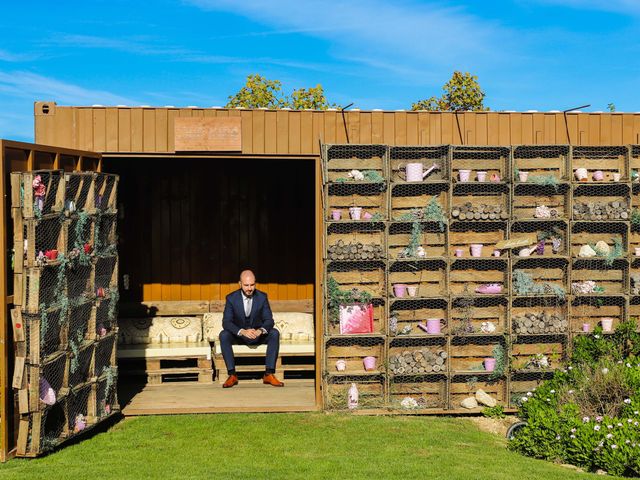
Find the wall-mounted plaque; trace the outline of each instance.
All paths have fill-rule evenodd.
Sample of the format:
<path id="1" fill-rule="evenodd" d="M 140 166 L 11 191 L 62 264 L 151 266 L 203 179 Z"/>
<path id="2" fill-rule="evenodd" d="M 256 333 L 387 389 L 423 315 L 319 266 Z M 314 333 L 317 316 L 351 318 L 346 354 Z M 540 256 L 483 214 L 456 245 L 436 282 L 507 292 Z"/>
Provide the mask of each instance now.
<path id="1" fill-rule="evenodd" d="M 241 117 L 218 117 L 214 118 L 192 117 L 177 117 L 175 120 L 175 151 L 241 151 L 242 146 L 241 137 Z"/>

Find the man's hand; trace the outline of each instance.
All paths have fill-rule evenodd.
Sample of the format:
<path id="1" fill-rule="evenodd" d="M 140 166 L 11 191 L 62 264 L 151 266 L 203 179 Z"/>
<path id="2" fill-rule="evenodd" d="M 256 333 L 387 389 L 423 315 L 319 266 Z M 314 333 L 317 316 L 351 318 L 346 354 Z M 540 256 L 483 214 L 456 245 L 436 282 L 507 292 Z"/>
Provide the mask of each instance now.
<path id="1" fill-rule="evenodd" d="M 238 333 L 243 336 L 252 340 L 257 338 L 263 333 L 259 330 L 253 329 L 240 329 Z"/>

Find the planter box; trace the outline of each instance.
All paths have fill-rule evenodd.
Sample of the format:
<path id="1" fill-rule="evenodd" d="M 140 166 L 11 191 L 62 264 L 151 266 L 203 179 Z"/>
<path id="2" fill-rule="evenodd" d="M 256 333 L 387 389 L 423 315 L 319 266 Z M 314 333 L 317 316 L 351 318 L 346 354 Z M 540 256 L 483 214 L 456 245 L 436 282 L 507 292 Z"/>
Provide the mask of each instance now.
<path id="1" fill-rule="evenodd" d="M 628 244 L 629 234 L 629 224 L 626 222 L 602 222 L 585 221 L 583 222 L 572 222 L 571 229 L 571 256 L 578 257 L 580 249 L 583 245 L 594 245 L 599 241 L 604 241 L 612 248 L 614 244 L 614 240 L 621 242 L 624 250 Z"/>
<path id="2" fill-rule="evenodd" d="M 451 339 L 450 358 L 450 368 L 452 373 L 460 373 L 482 375 L 491 375 L 493 372 L 485 370 L 483 363 L 485 359 L 493 357 L 493 350 L 496 345 L 501 345 L 505 348 L 503 336 L 499 335 L 486 336 L 456 337 Z"/>
<path id="3" fill-rule="evenodd" d="M 494 324 L 495 330 L 492 334 L 497 335 L 507 331 L 508 307 L 508 298 L 499 296 L 481 297 L 465 296 L 452 298 L 451 303 L 449 327 L 452 334 L 460 336 L 467 335 L 483 335 L 482 324 L 486 322 Z M 470 326 L 472 331 L 466 330 Z"/>
<path id="4" fill-rule="evenodd" d="M 536 288 L 545 288 L 543 295 L 549 295 L 561 297 L 564 295 L 556 295 L 556 289 L 560 289 L 563 294 L 567 296 L 570 292 L 569 283 L 569 260 L 564 258 L 524 257 L 522 258 L 514 258 L 512 261 L 512 292 L 513 296 L 540 296 L 540 293 L 526 290 L 529 286 L 520 284 L 515 282 L 516 272 L 523 272 L 525 276 L 530 277 L 534 283 Z"/>
<path id="5" fill-rule="evenodd" d="M 575 333 L 585 333 L 582 328 L 583 324 L 589 324 L 591 331 L 600 324 L 602 318 L 613 318 L 613 330 L 622 320 L 627 318 L 625 297 L 621 296 L 612 296 L 603 295 L 599 296 L 577 296 L 573 298 L 570 305 L 571 331 Z"/>
<path id="6" fill-rule="evenodd" d="M 421 231 L 419 235 L 419 244 L 425 251 L 425 258 L 440 258 L 447 255 L 447 230 L 446 225 L 443 230 L 438 223 L 434 222 L 420 222 Z M 409 222 L 394 222 L 389 225 L 388 230 L 388 253 L 389 259 L 402 259 L 409 258 L 422 259 L 419 257 L 407 257 L 407 250 L 410 244 L 412 235 L 413 223 Z"/>
<path id="7" fill-rule="evenodd" d="M 366 334 L 367 333 L 360 334 L 354 333 L 348 335 L 359 335 L 382 334 L 386 333 L 386 325 L 387 327 L 385 300 L 379 299 L 374 299 L 371 304 L 373 309 L 373 332 Z M 339 321 L 335 321 L 327 320 L 325 330 L 327 335 L 339 335 L 341 334 Z"/>
<path id="8" fill-rule="evenodd" d="M 355 288 L 368 293 L 377 298 L 382 298 L 386 293 L 386 283 L 385 266 L 383 262 L 379 261 L 360 261 L 348 262 L 334 261 L 327 264 L 327 276 L 332 278 L 338 283 L 340 290 L 349 290 Z"/>
<path id="9" fill-rule="evenodd" d="M 512 299 L 511 312 L 511 330 L 513 334 L 520 335 L 532 335 L 565 333 L 569 333 L 569 326 L 568 303 L 566 298 L 562 299 L 555 297 L 521 297 Z"/>
<path id="10" fill-rule="evenodd" d="M 389 404 L 392 409 L 407 409 L 401 403 L 408 397 L 416 401 L 417 405 L 416 410 L 429 409 L 444 409 L 448 407 L 447 385 L 445 375 L 395 375 L 391 377 L 389 384 Z"/>
<path id="11" fill-rule="evenodd" d="M 446 338 L 442 337 L 426 338 L 417 338 L 395 337 L 389 345 L 387 363 L 389 375 L 417 375 L 446 374 L 448 371 L 448 349 L 446 343 Z"/>
<path id="12" fill-rule="evenodd" d="M 391 220 L 398 221 L 411 221 L 414 219 L 405 217 L 418 209 L 421 212 L 427 207 L 434 197 L 442 211 L 443 217 L 446 221 L 449 203 L 449 185 L 446 183 L 407 183 L 393 185 L 391 192 Z M 431 221 L 430 218 L 425 220 Z"/>
<path id="13" fill-rule="evenodd" d="M 50 451 L 64 441 L 69 435 L 67 412 L 66 398 L 63 398 L 53 405 L 48 407 L 42 411 L 27 415 L 21 416 L 18 427 L 18 437 L 16 451 L 16 456 L 34 457 Z"/>
<path id="14" fill-rule="evenodd" d="M 53 391 L 57 400 L 65 395 L 68 390 L 68 356 L 66 352 L 58 352 L 49 357 L 40 365 L 22 365 L 23 370 L 14 372 L 14 387 L 18 388 L 18 410 L 20 414 L 42 411 L 47 408 L 47 404 L 40 398 L 44 393 L 40 388 L 40 380 L 46 381 Z M 17 370 L 20 365 L 16 365 Z"/>
<path id="15" fill-rule="evenodd" d="M 558 219 L 556 220 L 515 221 L 510 224 L 510 239 L 516 238 L 529 235 L 533 235 L 538 239 L 542 233 L 545 237 L 547 233 L 558 234 L 561 239 L 560 247 L 557 253 L 553 253 L 553 246 L 551 238 L 545 238 L 544 254 L 540 255 L 536 250 L 531 254 L 532 258 L 565 256 L 569 256 L 569 221 Z M 513 253 L 514 259 L 517 257 L 520 248 L 514 248 Z"/>
<path id="16" fill-rule="evenodd" d="M 571 175 L 569 165 L 570 146 L 566 145 L 523 145 L 513 147 L 513 166 L 514 170 L 529 172 L 529 181 L 536 180 L 531 177 L 545 177 L 550 176 L 560 180 L 570 180 Z"/>
<path id="17" fill-rule="evenodd" d="M 368 375 L 380 374 L 383 368 L 384 356 L 384 340 L 380 337 L 365 337 L 338 337 L 330 338 L 325 341 L 325 365 L 326 371 L 334 375 Z M 376 369 L 369 371 L 365 370 L 363 361 L 365 357 L 376 357 Z M 346 369 L 342 372 L 336 369 L 336 362 L 339 360 L 344 360 L 346 364 Z"/>
<path id="18" fill-rule="evenodd" d="M 452 295 L 459 295 L 486 296 L 486 294 L 477 293 L 476 288 L 490 284 L 497 284 L 501 285 L 501 291 L 496 295 L 507 295 L 509 292 L 509 279 L 508 264 L 506 259 L 477 259 L 467 258 L 465 259 L 455 259 L 451 260 L 449 276 L 449 290 Z"/>
<path id="19" fill-rule="evenodd" d="M 94 173 L 94 205 L 96 211 L 106 213 L 115 213 L 117 210 L 117 191 L 119 179 L 117 175 L 102 173 Z M 91 206 L 85 208 L 91 209 Z M 88 202 L 92 202 L 90 198 Z"/>
<path id="20" fill-rule="evenodd" d="M 388 178 L 387 171 L 387 162 L 388 154 L 386 145 L 352 145 L 324 145 L 324 157 L 326 160 L 326 166 L 325 177 L 328 183 L 333 183 L 342 181 L 342 179 L 349 181 L 348 173 L 352 170 L 357 170 L 364 172 L 369 170 L 374 171 L 386 179 Z"/>
<path id="21" fill-rule="evenodd" d="M 375 409 L 379 409 L 385 406 L 385 378 L 381 375 L 368 375 L 364 376 L 354 375 L 328 375 L 324 378 L 323 385 L 324 408 L 328 410 L 347 410 L 348 406 L 348 392 L 352 384 L 356 384 L 359 394 L 358 410 Z"/>
<path id="22" fill-rule="evenodd" d="M 578 168 L 586 168 L 589 173 L 587 182 L 597 183 L 606 183 L 613 182 L 613 173 L 620 173 L 623 181 L 629 180 L 628 162 L 629 150 L 627 146 L 572 146 L 571 163 L 571 168 L 573 173 Z M 593 178 L 593 173 L 598 170 L 603 172 L 605 178 L 601 181 L 595 181 Z M 573 175 L 573 181 L 577 183 L 578 179 Z"/>
<path id="23" fill-rule="evenodd" d="M 502 379 L 494 381 L 487 380 L 486 375 L 468 374 L 457 374 L 452 377 L 449 386 L 450 408 L 454 410 L 462 410 L 471 412 L 475 411 L 480 412 L 485 408 L 482 404 L 476 410 L 467 410 L 461 408 L 461 403 L 466 397 L 475 396 L 475 392 L 480 389 L 484 390 L 487 394 L 496 399 L 499 405 L 508 406 L 508 401 L 506 381 Z"/>
<path id="24" fill-rule="evenodd" d="M 95 175 L 93 172 L 73 172 L 69 173 L 65 173 L 65 212 L 67 215 L 82 211 L 91 214 L 96 213 L 95 200 L 95 183 L 94 185 Z"/>
<path id="25" fill-rule="evenodd" d="M 388 278 L 388 291 L 390 295 L 394 294 L 393 284 L 403 284 L 417 289 L 415 297 L 420 298 L 427 298 L 443 296 L 448 293 L 447 276 L 447 263 L 443 260 L 427 260 L 415 261 L 412 260 L 408 261 L 399 261 L 395 262 L 389 267 Z M 406 294 L 404 298 L 410 295 Z"/>
<path id="26" fill-rule="evenodd" d="M 608 266 L 604 259 L 574 259 L 571 271 L 571 280 L 573 293 L 580 296 L 580 293 L 576 292 L 573 284 L 577 282 L 594 281 L 599 289 L 604 289 L 601 293 L 605 295 L 614 295 L 628 293 L 627 281 L 629 273 L 629 264 L 626 258 L 614 260 L 612 264 Z"/>
<path id="27" fill-rule="evenodd" d="M 475 180 L 475 173 L 479 170 L 487 172 L 487 180 L 494 174 L 498 174 L 503 182 L 507 181 L 509 159 L 510 159 L 510 147 L 481 146 L 452 146 L 451 171 L 452 179 L 457 182 L 459 181 L 459 173 L 461 169 L 472 170 L 471 180 Z"/>
<path id="28" fill-rule="evenodd" d="M 566 360 L 566 355 L 568 336 L 560 334 L 558 335 L 544 335 L 522 336 L 516 337 L 511 347 L 511 363 L 510 367 L 512 372 L 531 372 L 553 370 L 561 367 L 562 363 Z M 544 360 L 540 360 L 541 356 L 545 358 L 548 366 L 545 367 Z"/>
<path id="29" fill-rule="evenodd" d="M 463 257 L 471 257 L 470 250 L 472 244 L 483 244 L 482 253 L 482 257 L 492 257 L 495 244 L 507 238 L 507 223 L 495 221 L 478 222 L 468 221 L 455 221 L 450 225 L 449 232 L 449 256 L 454 257 L 456 249 L 463 249 Z"/>
<path id="30" fill-rule="evenodd" d="M 381 222 L 373 222 L 361 221 L 359 222 L 341 222 L 331 223 L 327 225 L 326 232 L 327 258 L 330 260 L 380 260 L 386 258 L 385 232 L 385 225 Z"/>
<path id="31" fill-rule="evenodd" d="M 459 183 L 454 185 L 452 190 L 450 215 L 453 220 L 494 221 L 506 220 L 510 218 L 509 188 L 506 184 L 500 183 L 474 183 Z"/>
<path id="32" fill-rule="evenodd" d="M 12 208 L 20 211 L 22 218 L 27 219 L 39 218 L 46 215 L 59 213 L 63 211 L 65 190 L 64 173 L 62 170 L 35 170 L 37 171 L 11 173 L 11 202 Z M 36 192 L 33 187 L 33 183 L 37 176 L 41 178 L 41 183 L 44 187 L 45 193 L 43 197 L 37 197 Z"/>
<path id="33" fill-rule="evenodd" d="M 569 183 L 560 183 L 555 186 L 549 186 L 526 183 L 515 184 L 513 189 L 512 204 L 512 217 L 514 220 L 527 219 L 535 219 L 537 207 L 545 206 L 549 208 L 552 214 L 556 214 L 554 218 L 569 218 L 571 214 L 571 189 Z"/>
<path id="34" fill-rule="evenodd" d="M 428 169 L 435 163 L 439 167 L 430 173 L 424 180 L 425 182 L 448 181 L 449 177 L 449 151 L 450 147 L 446 145 L 434 146 L 392 146 L 389 150 L 390 165 L 391 169 L 390 173 L 392 182 L 403 182 L 406 178 L 404 168 L 407 163 L 423 163 L 423 172 Z"/>
<path id="35" fill-rule="evenodd" d="M 574 185 L 573 192 L 572 220 L 615 220 L 628 221 L 631 216 L 631 191 L 629 185 L 617 183 L 613 184 Z"/>
<path id="36" fill-rule="evenodd" d="M 41 365 L 47 357 L 66 349 L 67 344 L 68 317 L 65 311 L 59 308 L 36 314 L 22 313 L 19 308 L 11 309 L 11 314 L 13 326 L 16 357 L 23 357 L 30 365 Z"/>
<path id="37" fill-rule="evenodd" d="M 545 381 L 551 379 L 554 375 L 553 371 L 541 372 L 535 372 L 513 373 L 511 375 L 509 386 L 509 393 L 510 407 L 517 408 L 522 402 L 524 397 L 528 397 L 527 393 L 531 393 Z"/>
<path id="38" fill-rule="evenodd" d="M 406 298 L 394 300 L 390 308 L 391 314 L 395 313 L 395 317 L 397 320 L 397 328 L 395 333 L 389 328 L 389 335 L 394 336 L 408 326 L 412 327 L 409 335 L 414 336 L 432 336 L 417 326 L 420 323 L 425 324 L 427 318 L 437 318 L 442 319 L 441 334 L 444 335 L 448 332 L 448 300 L 445 298 L 423 299 L 417 299 Z"/>

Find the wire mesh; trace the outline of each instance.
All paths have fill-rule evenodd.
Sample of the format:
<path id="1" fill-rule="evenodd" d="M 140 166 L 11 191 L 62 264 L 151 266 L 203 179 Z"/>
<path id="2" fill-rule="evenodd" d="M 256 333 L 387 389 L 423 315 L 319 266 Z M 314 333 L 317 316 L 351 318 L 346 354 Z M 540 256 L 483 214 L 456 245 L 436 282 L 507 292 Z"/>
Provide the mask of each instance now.
<path id="1" fill-rule="evenodd" d="M 589 221 L 581 221 L 577 222 L 573 222 L 571 228 L 571 253 L 572 257 L 591 258 L 598 257 L 610 260 L 625 256 L 629 238 L 629 224 L 626 222 L 609 222 L 601 221 L 597 222 Z"/>
<path id="2" fill-rule="evenodd" d="M 629 151 L 627 146 L 574 146 L 572 149 L 572 169 L 574 172 L 574 180 L 585 182 L 615 182 L 614 174 L 619 174 L 621 179 L 625 181 L 629 179 L 629 173 L 627 168 Z M 578 171 L 580 169 L 586 170 L 587 172 Z"/>
<path id="3" fill-rule="evenodd" d="M 456 373 L 452 375 L 449 387 L 449 398 L 450 408 L 454 410 L 464 409 L 467 411 L 481 411 L 487 404 L 508 406 L 507 384 L 506 380 L 502 378 L 498 379 L 490 379 L 487 375 L 480 372 L 471 372 L 464 374 Z M 472 404 L 465 403 L 469 399 L 473 399 Z"/>
<path id="4" fill-rule="evenodd" d="M 328 338 L 325 342 L 325 371 L 343 375 L 363 375 L 367 373 L 374 374 L 381 373 L 384 369 L 384 339 L 381 337 L 334 337 Z"/>
<path id="5" fill-rule="evenodd" d="M 447 145 L 439 146 L 396 146 L 390 147 L 389 152 L 391 175 L 391 182 L 416 181 L 424 181 L 428 182 L 441 181 L 448 181 L 449 177 L 449 153 L 450 147 Z M 409 175 L 407 175 L 407 169 L 409 169 Z"/>
<path id="6" fill-rule="evenodd" d="M 91 172 L 72 172 L 65 174 L 65 212 L 68 214 L 85 211 L 91 212 L 95 211 L 94 204 L 94 174 Z"/>
<path id="7" fill-rule="evenodd" d="M 431 375 L 393 375 L 390 380 L 389 387 L 389 403 L 391 408 L 409 410 L 414 409 L 418 410 L 427 409 L 443 409 L 447 408 L 447 387 L 446 376 L 442 374 L 433 374 Z"/>
<path id="8" fill-rule="evenodd" d="M 443 260 L 408 260 L 394 262 L 389 268 L 388 276 L 389 286 L 388 290 L 395 298 L 414 297 L 420 298 L 439 297 L 447 294 L 448 290 L 447 279 L 447 263 Z"/>
<path id="9" fill-rule="evenodd" d="M 510 292 L 508 265 L 506 259 L 494 258 L 475 259 L 469 258 L 456 258 L 450 263 L 449 280 L 449 290 L 452 295 L 478 295 L 482 296 L 493 295 L 504 295 Z"/>
<path id="10" fill-rule="evenodd" d="M 75 388 L 70 392 L 67 404 L 67 428 L 71 435 L 78 434 L 95 423 L 95 408 L 91 404 L 93 384 L 85 384 Z"/>
<path id="11" fill-rule="evenodd" d="M 548 380 L 553 377 L 553 371 L 539 371 L 537 372 L 530 372 L 512 373 L 511 376 L 509 386 L 510 393 L 509 391 L 510 406 L 517 409 L 523 402 L 527 401 L 528 397 L 532 396 L 536 388 L 540 386 L 543 381 Z"/>
<path id="12" fill-rule="evenodd" d="M 626 220 L 630 219 L 631 197 L 630 199 L 631 191 L 629 186 L 625 184 L 596 184 L 592 185 L 578 185 L 574 188 L 573 197 L 573 220 Z"/>
<path id="13" fill-rule="evenodd" d="M 117 241 L 118 241 L 116 228 L 117 224 L 117 214 L 106 213 L 97 216 L 95 220 L 94 239 L 94 250 L 96 256 L 112 256 L 117 254 Z"/>
<path id="14" fill-rule="evenodd" d="M 366 222 L 348 223 L 341 222 L 328 224 L 326 229 L 327 241 L 327 259 L 332 260 L 381 260 L 386 258 L 385 232 L 385 225 L 381 222 Z"/>
<path id="15" fill-rule="evenodd" d="M 443 298 L 425 299 L 402 298 L 394 300 L 390 308 L 388 332 L 390 337 L 405 336 L 425 336 L 446 335 L 449 327 L 448 300 Z"/>
<path id="16" fill-rule="evenodd" d="M 387 242 L 388 246 L 388 255 L 390 259 L 409 259 L 440 258 L 447 255 L 447 229 L 437 222 L 412 221 L 414 222 L 394 222 L 389 225 Z"/>
<path id="17" fill-rule="evenodd" d="M 100 212 L 116 212 L 116 205 L 118 176 L 116 175 L 103 173 L 94 173 L 94 201 L 96 210 Z"/>
<path id="18" fill-rule="evenodd" d="M 514 253 L 519 255 L 522 250 L 524 255 L 552 257 L 569 255 L 568 247 L 569 229 L 569 224 L 567 220 L 556 220 L 516 221 L 511 222 L 510 229 L 510 239 L 529 237 L 534 241 L 528 246 L 515 249 Z M 532 250 L 531 245 L 535 245 L 536 249 Z"/>
<path id="19" fill-rule="evenodd" d="M 531 296 L 533 297 L 521 297 L 512 299 L 511 318 L 512 333 L 519 335 L 531 335 L 569 333 L 569 323 L 567 298 Z"/>
<path id="20" fill-rule="evenodd" d="M 96 259 L 95 266 L 95 279 L 96 297 L 101 298 L 109 297 L 110 293 L 117 291 L 118 283 L 118 272 L 117 268 L 118 264 L 118 257 L 114 256 L 109 257 L 101 257 Z"/>
<path id="21" fill-rule="evenodd" d="M 118 303 L 118 299 L 117 290 L 111 290 L 109 298 L 99 299 L 96 306 L 95 333 L 99 338 L 109 334 L 117 329 Z"/>
<path id="22" fill-rule="evenodd" d="M 67 270 L 67 297 L 70 304 L 76 304 L 83 303 L 94 298 L 94 269 L 92 264 L 85 265 L 79 264 L 73 264 Z"/>
<path id="23" fill-rule="evenodd" d="M 93 252 L 93 244 L 94 218 L 83 212 L 74 215 L 66 222 L 67 235 L 66 252 L 68 252 L 69 259 L 79 263 L 88 264 L 91 260 L 91 256 Z"/>
<path id="24" fill-rule="evenodd" d="M 117 367 L 111 366 L 112 367 L 105 368 L 97 382 L 96 395 L 96 411 L 99 419 L 106 417 L 119 410 L 116 384 L 117 386 L 117 378 L 118 374 Z"/>
<path id="25" fill-rule="evenodd" d="M 489 257 L 495 255 L 495 245 L 499 242 L 507 238 L 508 226 L 506 221 L 487 221 L 483 222 L 459 221 L 455 221 L 451 223 L 449 230 L 449 247 L 448 252 L 450 257 L 464 257 L 470 255 L 473 257 Z"/>
<path id="26" fill-rule="evenodd" d="M 511 352 L 511 368 L 512 372 L 536 372 L 550 370 L 559 368 L 566 359 L 567 340 L 567 336 L 563 335 L 519 335 L 512 339 Z"/>
<path id="27" fill-rule="evenodd" d="M 508 298 L 500 296 L 494 296 L 482 297 L 470 295 L 452 297 L 451 302 L 451 308 L 449 313 L 450 319 L 450 331 L 452 335 L 457 336 L 490 335 L 500 334 L 504 332 L 508 332 L 507 326 Z"/>
<path id="28" fill-rule="evenodd" d="M 383 375 L 331 375 L 329 374 L 324 376 L 324 404 L 326 409 L 331 410 L 345 410 L 349 408 L 366 409 L 377 409 L 385 407 L 385 379 Z M 351 403 L 349 399 L 351 395 Z"/>
<path id="29" fill-rule="evenodd" d="M 606 327 L 605 323 L 609 324 L 608 328 L 603 328 L 605 334 L 612 333 L 615 328 L 623 319 L 627 318 L 626 307 L 626 299 L 622 296 L 612 296 L 597 293 L 574 296 L 571 302 L 571 329 L 573 333 L 588 333 L 593 331 L 596 326 Z M 610 320 L 611 322 L 603 322 L 603 320 Z"/>
<path id="30" fill-rule="evenodd" d="M 517 183 L 513 186 L 512 207 L 512 211 L 511 215 L 513 220 L 524 219 L 544 219 L 567 218 L 571 213 L 570 203 L 571 201 L 571 187 L 569 183 L 536 184 L 528 183 Z"/>
<path id="31" fill-rule="evenodd" d="M 569 260 L 564 258 L 527 257 L 515 259 L 512 263 L 512 274 L 511 279 L 513 294 L 515 296 L 539 296 L 546 295 L 563 299 L 569 292 L 568 284 L 569 274 Z"/>
<path id="32" fill-rule="evenodd" d="M 50 451 L 60 444 L 66 437 L 68 433 L 67 426 L 66 403 L 66 398 L 50 406 L 30 416 L 23 427 L 22 422 L 20 428 L 27 428 L 28 430 L 26 449 L 26 453 L 30 456 L 38 455 Z"/>
<path id="33" fill-rule="evenodd" d="M 19 205 L 14 202 L 13 207 L 21 207 L 22 217 L 26 219 L 35 218 L 41 218 L 44 216 L 61 212 L 64 205 L 63 199 L 64 195 L 64 179 L 62 170 L 38 170 L 29 172 L 18 172 L 12 174 L 12 187 L 20 190 L 13 195 L 14 199 L 19 198 Z"/>
<path id="34" fill-rule="evenodd" d="M 89 343 L 85 342 L 77 347 L 77 351 L 72 351 L 70 355 L 69 368 L 69 386 L 73 388 L 88 381 L 92 378 L 93 374 L 92 364 L 94 352 L 94 346 L 93 342 Z"/>
<path id="35" fill-rule="evenodd" d="M 107 368 L 114 366 L 115 354 L 115 347 L 116 335 L 111 335 L 101 339 L 96 342 L 95 349 L 94 369 L 93 376 L 101 376 Z"/>
<path id="36" fill-rule="evenodd" d="M 377 181 L 380 177 L 387 178 L 386 170 L 387 160 L 387 147 L 384 145 L 325 145 L 325 157 L 326 177 L 327 181 L 331 183 L 339 182 L 358 181 Z M 361 176 L 354 172 L 360 172 Z"/>
<path id="37" fill-rule="evenodd" d="M 452 146 L 451 173 L 453 180 L 462 183 L 475 180 L 482 181 L 481 178 L 494 182 L 508 181 L 508 162 L 510 158 L 510 147 L 486 146 Z"/>
<path id="38" fill-rule="evenodd" d="M 569 158 L 570 148 L 568 145 L 521 145 L 513 147 L 513 161 L 514 177 L 517 176 L 519 181 L 519 172 L 527 172 L 526 181 L 538 184 L 553 182 L 554 180 L 570 180 Z"/>
<path id="39" fill-rule="evenodd" d="M 452 191 L 450 215 L 453 220 L 463 220 L 486 221 L 506 220 L 510 218 L 509 191 L 509 185 L 501 183 L 459 183 L 454 185 Z"/>
<path id="40" fill-rule="evenodd" d="M 33 219 L 24 221 L 24 241 L 26 266 L 41 266 L 59 261 L 59 256 L 62 257 L 66 252 L 66 247 L 63 235 L 63 222 L 62 217 L 57 216 L 43 218 L 39 220 Z"/>
<path id="41" fill-rule="evenodd" d="M 447 361 L 448 357 L 446 338 L 442 337 L 428 338 L 410 338 L 396 337 L 390 341 L 388 352 L 388 372 L 392 375 L 420 375 L 444 373 L 448 371 Z"/>
<path id="42" fill-rule="evenodd" d="M 27 269 L 23 275 L 23 279 L 24 284 L 23 291 L 24 298 L 23 305 L 23 310 L 29 313 L 37 313 L 55 307 L 62 306 L 66 284 L 66 270 L 64 264 L 52 264 L 41 268 L 38 267 Z"/>
<path id="43" fill-rule="evenodd" d="M 447 183 L 405 183 L 393 185 L 391 191 L 391 219 L 398 221 L 430 221 L 438 223 L 442 232 L 447 222 L 447 213 L 449 209 L 449 197 L 448 192 L 449 188 Z"/>

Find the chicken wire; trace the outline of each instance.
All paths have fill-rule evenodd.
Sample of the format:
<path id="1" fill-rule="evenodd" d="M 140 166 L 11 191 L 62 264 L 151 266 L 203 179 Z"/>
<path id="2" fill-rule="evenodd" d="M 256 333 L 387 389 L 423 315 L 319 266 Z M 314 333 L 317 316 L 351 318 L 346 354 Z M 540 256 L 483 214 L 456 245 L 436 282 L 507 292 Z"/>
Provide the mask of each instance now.
<path id="1" fill-rule="evenodd" d="M 20 423 L 20 429 L 26 428 L 28 433 L 24 452 L 20 451 L 23 446 L 19 446 L 18 455 L 34 456 L 51 451 L 62 442 L 66 438 L 68 433 L 67 425 L 66 398 L 53 405 L 49 406 L 41 411 L 29 416 Z"/>
<path id="2" fill-rule="evenodd" d="M 68 321 L 67 312 L 60 309 L 43 310 L 40 314 L 32 314 L 22 313 L 22 320 L 26 341 L 26 357 L 32 365 L 40 365 L 47 357 L 58 352 L 66 349 L 66 344 Z"/>
<path id="3" fill-rule="evenodd" d="M 93 376 L 101 376 L 105 369 L 114 366 L 116 337 L 115 335 L 111 335 L 97 341 L 95 347 L 95 355 Z"/>
<path id="4" fill-rule="evenodd" d="M 117 330 L 118 306 L 118 302 L 119 298 L 117 289 L 111 291 L 109 298 L 99 299 L 96 306 L 95 328 L 95 332 L 89 332 L 94 334 L 99 338 Z"/>
<path id="5" fill-rule="evenodd" d="M 628 168 L 628 162 L 629 150 L 627 146 L 573 146 L 571 155 L 572 167 L 574 174 L 574 180 L 584 182 L 615 182 L 614 174 L 619 174 L 621 180 L 628 181 L 629 177 Z M 585 176 L 579 169 L 583 169 L 587 171 Z"/>
<path id="6" fill-rule="evenodd" d="M 102 373 L 96 384 L 96 410 L 98 419 L 106 417 L 120 409 L 117 396 L 117 387 L 116 389 L 118 372 L 117 367 L 113 366 L 104 368 Z"/>
<path id="7" fill-rule="evenodd" d="M 400 182 L 407 181 L 407 177 L 406 172 L 408 164 L 420 164 L 420 173 L 422 177 L 421 181 L 432 182 L 443 181 L 447 182 L 449 178 L 449 155 L 450 147 L 447 145 L 439 146 L 393 146 L 389 148 L 390 170 L 390 177 L 392 182 Z"/>
<path id="8" fill-rule="evenodd" d="M 386 403 L 385 394 L 385 387 L 386 381 L 384 375 L 332 375 L 328 374 L 324 376 L 323 385 L 324 403 L 326 409 L 331 410 L 347 410 L 349 407 L 349 392 L 354 386 L 357 393 L 357 403 L 355 403 L 355 408 L 364 409 L 378 409 L 384 407 Z"/>
<path id="9" fill-rule="evenodd" d="M 94 346 L 93 342 L 89 343 L 85 343 L 78 346 L 77 351 L 72 351 L 70 355 L 69 368 L 69 386 L 72 388 L 82 384 L 90 380 L 93 376 L 92 364 L 94 356 Z"/>
<path id="10" fill-rule="evenodd" d="M 553 179 L 560 180 L 570 180 L 570 168 L 569 164 L 570 152 L 570 147 L 566 145 L 520 145 L 513 147 L 513 160 L 514 179 L 521 171 L 527 173 L 527 177 L 526 181 L 538 184 L 553 182 Z"/>
<path id="11" fill-rule="evenodd" d="M 390 337 L 411 336 L 442 335 L 446 335 L 449 329 L 448 310 L 448 300 L 444 298 L 422 299 L 401 298 L 393 300 L 390 308 L 388 332 Z"/>
<path id="12" fill-rule="evenodd" d="M 72 389 L 67 400 L 67 427 L 70 435 L 78 434 L 95 423 L 95 405 L 92 404 L 93 395 L 92 389 L 95 388 L 95 384 L 85 384 Z"/>
<path id="13" fill-rule="evenodd" d="M 96 210 L 100 212 L 107 212 L 114 213 L 116 210 L 117 186 L 118 182 L 118 176 L 116 175 L 103 173 L 96 173 L 94 176 L 94 202 Z"/>
<path id="14" fill-rule="evenodd" d="M 65 174 L 65 213 L 70 214 L 85 211 L 92 212 L 95 210 L 94 205 L 94 173 L 90 172 L 73 172 Z"/>

